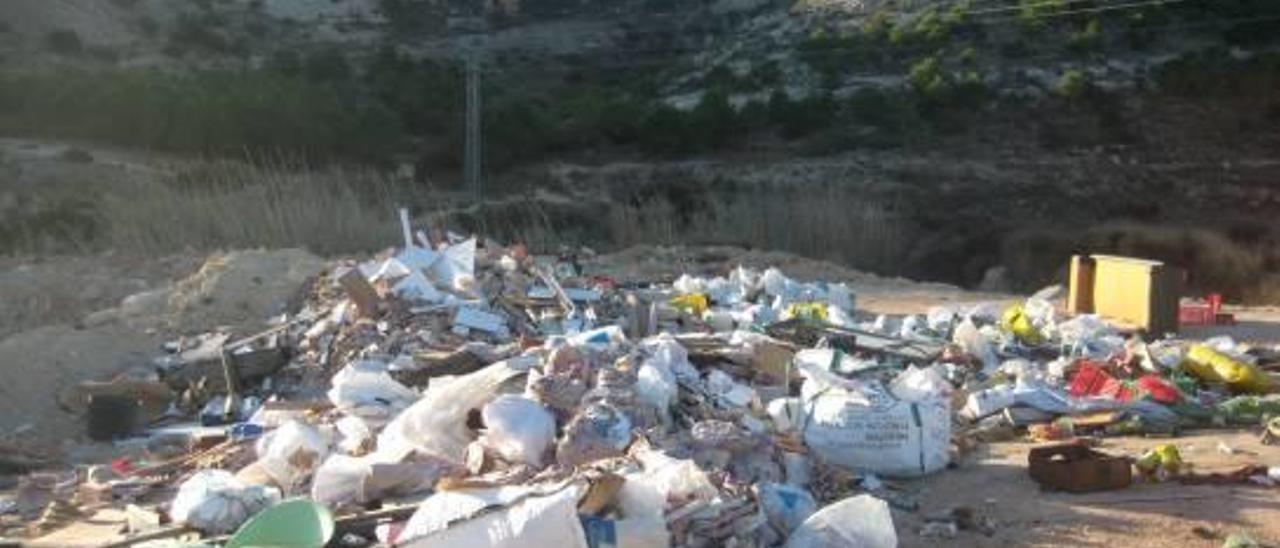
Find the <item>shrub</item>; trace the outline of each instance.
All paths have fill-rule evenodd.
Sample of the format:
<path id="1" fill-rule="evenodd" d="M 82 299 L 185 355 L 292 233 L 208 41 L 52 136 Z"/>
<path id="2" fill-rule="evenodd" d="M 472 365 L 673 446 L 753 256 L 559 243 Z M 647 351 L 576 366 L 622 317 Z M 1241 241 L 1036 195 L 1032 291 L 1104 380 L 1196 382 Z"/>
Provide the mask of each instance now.
<path id="1" fill-rule="evenodd" d="M 939 61 L 936 56 L 929 56 L 915 63 L 911 68 L 908 76 L 908 80 L 915 91 L 924 97 L 931 98 L 941 97 L 946 92 L 947 82 Z"/>
<path id="2" fill-rule="evenodd" d="M 1097 49 L 1101 40 L 1101 25 L 1100 20 L 1092 17 L 1081 31 L 1073 32 L 1068 38 L 1068 48 L 1078 53 L 1083 53 Z"/>
<path id="3" fill-rule="evenodd" d="M 81 53 L 83 49 L 83 44 L 78 34 L 73 30 L 63 29 L 48 31 L 45 39 L 46 45 L 50 51 L 62 55 L 72 55 Z"/>
<path id="4" fill-rule="evenodd" d="M 1067 71 L 1060 77 L 1055 85 L 1054 90 L 1058 95 L 1067 99 L 1074 100 L 1083 96 L 1090 85 L 1088 77 L 1082 71 L 1075 69 Z"/>

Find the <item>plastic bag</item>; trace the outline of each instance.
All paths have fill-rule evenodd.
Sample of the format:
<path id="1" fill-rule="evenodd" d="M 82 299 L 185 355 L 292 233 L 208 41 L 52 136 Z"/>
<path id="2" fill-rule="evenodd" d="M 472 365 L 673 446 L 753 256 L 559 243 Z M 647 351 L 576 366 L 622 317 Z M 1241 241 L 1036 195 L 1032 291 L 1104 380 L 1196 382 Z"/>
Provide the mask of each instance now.
<path id="1" fill-rule="evenodd" d="M 561 465 L 572 466 L 600 459 L 622 455 L 631 442 L 632 432 L 632 424 L 627 415 L 607 403 L 597 402 L 582 409 L 565 427 L 563 437 L 557 445 L 557 460 Z"/>
<path id="2" fill-rule="evenodd" d="M 386 417 L 399 410 L 407 407 L 420 397 L 418 393 L 394 380 L 387 372 L 387 366 L 384 362 L 372 360 L 362 360 L 351 363 L 338 372 L 332 379 L 332 388 L 328 391 L 327 396 L 339 410 L 371 417 Z"/>
<path id="3" fill-rule="evenodd" d="M 349 454 L 356 455 L 366 453 L 373 445 L 374 434 L 367 423 L 362 419 L 356 416 L 345 416 L 335 422 L 335 426 L 338 432 L 342 437 L 338 444 L 339 449 Z"/>
<path id="4" fill-rule="evenodd" d="M 637 373 L 637 381 L 635 387 L 636 396 L 642 402 L 658 410 L 660 416 L 664 424 L 668 423 L 670 419 L 670 407 L 678 395 L 678 388 L 676 382 L 676 377 L 667 364 L 659 360 L 651 359 L 645 361 L 640 367 Z"/>
<path id="5" fill-rule="evenodd" d="M 1199 344 L 1191 347 L 1185 357 L 1184 368 L 1192 374 L 1204 381 L 1224 383 L 1237 393 L 1266 393 L 1273 388 L 1269 377 L 1252 365 L 1232 358 L 1218 351 L 1206 344 Z"/>
<path id="6" fill-rule="evenodd" d="M 346 455 L 336 454 L 326 459 L 315 471 L 311 488 L 312 499 L 329 507 L 335 508 L 348 503 L 359 502 L 363 479 L 369 475 L 374 460 L 369 457 L 354 457 Z"/>
<path id="7" fill-rule="evenodd" d="M 502 395 L 486 404 L 481 413 L 486 429 L 480 438 L 481 444 L 493 450 L 508 462 L 518 462 L 540 467 L 543 463 L 543 457 L 548 447 L 555 439 L 555 421 L 553 415 L 537 402 L 517 395 Z"/>
<path id="8" fill-rule="evenodd" d="M 687 382 L 698 382 L 700 374 L 689 361 L 687 350 L 670 335 L 666 333 L 646 339 L 641 344 L 641 348 L 651 356 L 647 361 L 656 365 L 661 364 L 666 366 L 677 379 Z"/>
<path id="9" fill-rule="evenodd" d="M 171 506 L 170 514 L 175 522 L 183 523 L 210 534 L 229 534 L 256 514 L 280 500 L 280 493 L 273 488 L 257 485 L 248 485 L 235 478 L 230 472 L 223 470 L 201 470 L 181 484 Z"/>
<path id="10" fill-rule="evenodd" d="M 1027 313 L 1023 305 L 1018 304 L 1011 306 L 1004 311 L 1001 318 L 1001 327 L 1007 332 L 1012 333 L 1021 343 L 1031 346 L 1036 346 L 1043 342 L 1043 336 L 1033 323 L 1031 318 Z"/>
<path id="11" fill-rule="evenodd" d="M 259 463 L 277 484 L 289 492 L 318 466 L 329 453 L 328 443 L 324 436 L 314 427 L 298 421 L 289 421 L 277 429 L 268 433 L 258 440 L 260 458 Z"/>
<path id="12" fill-rule="evenodd" d="M 811 515 L 817 510 L 817 503 L 813 496 L 806 490 L 797 486 L 765 482 L 759 485 L 759 502 L 770 523 L 784 534 L 789 533 L 798 527 Z"/>
<path id="13" fill-rule="evenodd" d="M 999 366 L 999 358 L 996 353 L 995 347 L 989 338 L 978 329 L 971 319 L 966 318 L 954 329 L 952 341 L 963 349 L 967 353 L 982 361 L 984 371 L 992 371 Z"/>
<path id="14" fill-rule="evenodd" d="M 945 335 L 949 330 L 957 316 L 956 312 L 951 308 L 939 306 L 934 306 L 927 311 L 926 319 L 926 323 L 929 329 L 935 333 Z"/>
<path id="15" fill-rule="evenodd" d="M 710 501 L 719 494 L 699 466 L 692 460 L 676 459 L 653 449 L 636 452 L 635 457 L 641 464 L 643 470 L 626 474 L 624 483 L 618 494 L 618 507 L 628 519 L 635 518 L 664 523 L 663 517 L 668 500 L 696 500 Z"/>
<path id="16" fill-rule="evenodd" d="M 898 399 L 909 402 L 922 402 L 942 398 L 949 398 L 953 388 L 937 370 L 931 367 L 925 368 L 919 368 L 911 366 L 896 377 L 890 384 L 890 391 Z"/>
<path id="17" fill-rule="evenodd" d="M 484 404 L 496 397 L 499 389 L 505 382 L 528 371 L 537 362 L 536 358 L 522 356 L 493 364 L 477 371 L 454 379 L 446 383 L 440 378 L 434 379 L 430 389 L 422 398 L 391 421 L 378 437 L 377 452 L 396 456 L 417 450 L 427 453 L 433 453 L 457 462 L 464 462 L 466 446 L 474 439 L 465 422 L 469 410 L 482 408 Z"/>
<path id="18" fill-rule="evenodd" d="M 897 548 L 897 537 L 890 509 L 887 503 L 870 495 L 863 494 L 839 501 L 823 508 L 808 518 L 794 532 L 787 544 L 787 548 L 824 548 L 836 546 L 862 548 Z"/>

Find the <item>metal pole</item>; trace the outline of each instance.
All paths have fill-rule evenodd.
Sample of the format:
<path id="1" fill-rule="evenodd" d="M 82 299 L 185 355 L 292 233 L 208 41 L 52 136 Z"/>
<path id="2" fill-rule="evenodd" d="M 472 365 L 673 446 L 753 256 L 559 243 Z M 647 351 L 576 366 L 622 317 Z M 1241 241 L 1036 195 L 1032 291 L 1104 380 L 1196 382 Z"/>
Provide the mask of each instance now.
<path id="1" fill-rule="evenodd" d="M 472 49 L 467 58 L 466 107 L 465 177 L 467 186 L 472 193 L 476 204 L 480 205 L 483 201 L 482 162 L 482 115 L 479 53 Z"/>

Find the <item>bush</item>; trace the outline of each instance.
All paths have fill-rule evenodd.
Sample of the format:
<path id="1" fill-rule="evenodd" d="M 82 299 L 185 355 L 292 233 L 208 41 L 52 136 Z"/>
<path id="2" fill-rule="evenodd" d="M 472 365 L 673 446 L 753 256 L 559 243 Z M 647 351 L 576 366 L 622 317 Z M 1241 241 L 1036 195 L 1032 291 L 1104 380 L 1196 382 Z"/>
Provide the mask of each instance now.
<path id="1" fill-rule="evenodd" d="M 1068 48 L 1075 52 L 1080 53 L 1096 50 L 1100 44 L 1101 38 L 1101 25 L 1100 20 L 1092 17 L 1081 31 L 1073 32 L 1068 38 Z"/>
<path id="2" fill-rule="evenodd" d="M 60 29 L 48 32 L 45 39 L 46 45 L 50 51 L 62 55 L 73 55 L 81 53 L 83 49 L 83 44 L 78 34 L 74 30 Z"/>
<path id="3" fill-rule="evenodd" d="M 913 64 L 908 75 L 908 80 L 915 91 L 926 98 L 938 98 L 946 93 L 947 82 L 939 61 L 936 56 L 929 56 Z"/>
<path id="4" fill-rule="evenodd" d="M 1019 17 L 1027 30 L 1038 30 L 1044 28 L 1049 16 L 1065 9 L 1068 4 L 1068 0 L 1019 0 Z"/>
<path id="5" fill-rule="evenodd" d="M 1059 79 L 1055 85 L 1054 91 L 1060 96 L 1070 100 L 1078 99 L 1083 96 L 1090 86 L 1089 78 L 1080 70 L 1073 69 L 1065 72 Z"/>

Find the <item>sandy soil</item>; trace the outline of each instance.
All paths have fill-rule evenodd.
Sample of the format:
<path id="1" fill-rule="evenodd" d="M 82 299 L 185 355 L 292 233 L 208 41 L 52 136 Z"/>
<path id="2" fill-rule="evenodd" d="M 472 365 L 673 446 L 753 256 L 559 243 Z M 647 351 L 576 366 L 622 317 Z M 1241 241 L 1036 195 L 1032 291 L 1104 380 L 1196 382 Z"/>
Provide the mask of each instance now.
<path id="1" fill-rule="evenodd" d="M 1280 542 L 1280 489 L 1245 486 L 1189 486 L 1176 483 L 1135 485 L 1123 490 L 1086 494 L 1043 492 L 1027 473 L 1027 452 L 1036 444 L 1012 442 L 987 445 L 967 457 L 960 466 L 902 486 L 920 503 L 920 512 L 893 512 L 902 547 L 946 545 L 957 547 L 1025 546 L 1116 546 L 1139 547 L 1187 546 L 1218 547 L 1230 533 L 1246 532 L 1260 540 Z M 1247 431 L 1201 431 L 1173 439 L 1141 438 L 1107 438 L 1099 449 L 1114 454 L 1135 456 L 1161 443 L 1176 443 L 1185 461 L 1198 473 L 1225 472 L 1245 464 L 1280 464 L 1280 447 L 1260 445 L 1255 434 Z M 964 505 L 995 521 L 996 533 L 989 537 L 977 532 L 961 531 L 955 539 L 924 538 L 919 533 L 926 517 Z M 1216 449 L 1220 441 L 1242 452 L 1233 456 Z M 1217 535 L 1207 539 L 1192 531 L 1199 526 Z"/>

